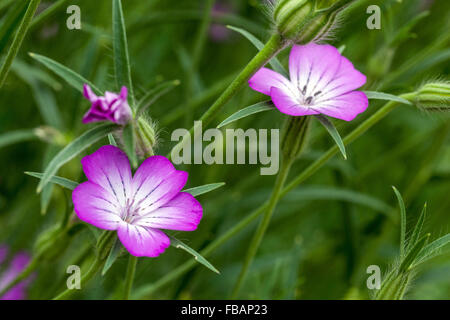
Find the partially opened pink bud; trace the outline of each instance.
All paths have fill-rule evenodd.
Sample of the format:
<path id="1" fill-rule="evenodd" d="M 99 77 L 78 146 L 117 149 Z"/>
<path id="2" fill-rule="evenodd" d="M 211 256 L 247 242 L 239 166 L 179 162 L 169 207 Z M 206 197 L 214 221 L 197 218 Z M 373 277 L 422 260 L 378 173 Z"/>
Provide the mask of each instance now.
<path id="1" fill-rule="evenodd" d="M 83 94 L 92 104 L 90 110 L 83 116 L 83 123 L 97 122 L 102 121 L 108 121 L 123 125 L 127 124 L 132 118 L 132 113 L 127 100 L 128 91 L 126 87 L 122 87 L 120 94 L 118 94 L 106 91 L 105 96 L 98 97 L 87 84 L 84 84 L 83 90 Z"/>

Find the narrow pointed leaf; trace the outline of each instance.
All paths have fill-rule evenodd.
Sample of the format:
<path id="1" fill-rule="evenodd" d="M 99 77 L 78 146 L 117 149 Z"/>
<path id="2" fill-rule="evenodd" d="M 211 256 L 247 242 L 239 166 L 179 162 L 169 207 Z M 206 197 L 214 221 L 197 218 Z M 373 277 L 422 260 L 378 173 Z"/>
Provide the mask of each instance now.
<path id="1" fill-rule="evenodd" d="M 227 28 L 228 28 L 239 33 L 249 40 L 258 50 L 261 50 L 264 46 L 264 44 L 257 38 L 249 32 L 243 29 L 236 27 L 228 25 Z M 288 76 L 288 72 L 286 70 L 280 62 L 276 57 L 273 57 L 269 62 L 269 63 L 275 71 L 287 77 Z"/>
<path id="2" fill-rule="evenodd" d="M 50 180 L 53 175 L 57 172 L 60 167 L 72 159 L 84 150 L 102 138 L 106 136 L 113 131 L 117 130 L 117 125 L 108 124 L 104 124 L 94 128 L 86 132 L 74 140 L 68 145 L 59 152 L 52 160 L 47 167 L 41 180 L 37 188 L 38 194 L 43 188 Z"/>
<path id="3" fill-rule="evenodd" d="M 146 109 L 150 106 L 161 97 L 169 92 L 181 83 L 179 80 L 174 80 L 172 81 L 168 81 L 160 84 L 154 88 L 148 91 L 138 104 L 136 108 L 136 120 L 146 111 Z"/>
<path id="4" fill-rule="evenodd" d="M 108 256 L 105 263 L 101 274 L 102 274 L 103 277 L 119 257 L 122 249 L 122 245 L 121 244 L 119 240 L 118 242 L 118 238 L 116 238 Z"/>
<path id="5" fill-rule="evenodd" d="M 112 10 L 113 40 L 114 63 L 116 83 L 119 90 L 123 85 L 128 88 L 131 100 L 134 101 L 134 95 L 131 77 L 131 72 L 128 49 L 125 23 L 123 13 L 121 0 L 112 0 Z"/>
<path id="6" fill-rule="evenodd" d="M 192 188 L 184 190 L 182 191 L 185 192 L 190 193 L 193 197 L 198 196 L 212 191 L 221 187 L 225 185 L 224 181 L 219 183 L 216 183 L 208 184 Z"/>
<path id="7" fill-rule="evenodd" d="M 345 146 L 339 133 L 333 123 L 326 117 L 322 115 L 317 115 L 315 116 L 319 121 L 326 129 L 337 145 L 345 160 L 346 158 L 347 160 L 346 149 L 345 151 Z"/>
<path id="8" fill-rule="evenodd" d="M 206 259 L 193 249 L 184 243 L 172 236 L 169 236 L 171 241 L 171 245 L 176 248 L 184 250 L 193 256 L 194 256 L 195 260 L 209 269 L 214 272 L 220 274 L 220 272 L 209 262 Z"/>
<path id="9" fill-rule="evenodd" d="M 417 257 L 415 261 L 415 265 L 417 265 L 423 263 L 436 256 L 444 246 L 447 246 L 450 242 L 450 233 L 449 233 L 435 240 L 424 247 L 421 251 Z"/>
<path id="10" fill-rule="evenodd" d="M 24 15 L 26 11 L 27 1 L 16 1 L 14 5 L 10 7 L 10 8 L 6 14 L 6 16 L 2 19 L 0 27 L 0 54 L 2 54 L 6 46 L 10 40 L 13 36 L 16 29 Z"/>
<path id="11" fill-rule="evenodd" d="M 384 100 L 390 101 L 394 101 L 405 104 L 410 105 L 412 105 L 413 104 L 409 101 L 405 99 L 394 95 L 381 92 L 371 91 L 363 91 L 366 95 L 369 100 L 371 99 Z"/>
<path id="12" fill-rule="evenodd" d="M 38 54 L 32 53 L 28 53 L 31 57 L 39 62 L 52 71 L 64 80 L 70 85 L 77 90 L 82 93 L 83 91 L 83 86 L 86 82 L 92 89 L 94 93 L 98 95 L 102 95 L 102 91 L 99 89 L 92 83 L 79 74 L 74 71 L 55 61 L 47 57 Z"/>
<path id="13" fill-rule="evenodd" d="M 427 204 L 425 202 L 425 204 L 413 231 L 413 232 L 409 240 L 408 246 L 406 250 L 407 251 L 409 251 L 415 244 L 418 240 L 420 236 L 421 231 L 422 231 L 426 215 Z"/>
<path id="14" fill-rule="evenodd" d="M 409 270 L 413 263 L 416 259 L 420 252 L 428 242 L 430 235 L 429 233 L 419 239 L 416 243 L 408 253 L 403 260 L 398 270 L 399 273 L 403 273 Z"/>
<path id="15" fill-rule="evenodd" d="M 34 15 L 41 0 L 29 0 L 27 8 L 25 14 L 22 19 L 19 27 L 15 34 L 13 41 L 9 49 L 3 64 L 0 69 L 0 88 L 2 87 L 7 77 L 9 71 L 14 59 L 18 53 L 24 39 L 26 35 L 31 22 Z"/>
<path id="16" fill-rule="evenodd" d="M 78 185 L 78 183 L 72 180 L 65 178 L 57 176 L 53 176 L 50 180 L 49 182 L 55 184 L 56 184 L 70 190 L 74 190 Z M 41 179 L 43 177 L 43 173 L 33 172 L 25 172 L 27 175 Z"/>
<path id="17" fill-rule="evenodd" d="M 125 126 L 123 130 L 123 134 L 124 150 L 129 158 L 133 168 L 137 168 L 137 159 L 136 154 L 134 126 L 132 122 L 131 122 Z"/>
<path id="18" fill-rule="evenodd" d="M 269 99 L 268 101 L 266 101 L 260 102 L 242 109 L 233 114 L 223 121 L 216 128 L 220 128 L 231 123 L 254 114 L 266 111 L 274 110 L 276 109 L 273 104 Z"/>
<path id="19" fill-rule="evenodd" d="M 400 210 L 400 228 L 401 226 L 400 235 L 400 254 L 401 258 L 403 258 L 405 253 L 405 248 L 406 228 L 406 211 L 403 199 L 399 191 L 393 186 L 392 187 L 397 198 Z"/>

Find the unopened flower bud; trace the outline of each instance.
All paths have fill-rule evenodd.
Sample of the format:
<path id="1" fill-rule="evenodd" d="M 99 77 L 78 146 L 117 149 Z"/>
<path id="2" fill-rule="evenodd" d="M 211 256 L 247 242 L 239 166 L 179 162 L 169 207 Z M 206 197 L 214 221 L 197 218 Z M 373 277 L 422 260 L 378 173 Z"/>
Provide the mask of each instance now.
<path id="1" fill-rule="evenodd" d="M 419 89 L 416 97 L 416 101 L 419 107 L 425 110 L 430 111 L 450 111 L 450 82 L 432 82 L 424 85 Z"/>
<path id="2" fill-rule="evenodd" d="M 155 130 L 155 125 L 149 121 L 145 120 L 142 116 L 137 121 L 135 128 L 136 140 L 136 153 L 143 157 L 148 157 L 154 155 L 154 149 L 157 142 L 157 138 Z"/>
<path id="3" fill-rule="evenodd" d="M 326 1 L 326 8 L 317 7 L 316 1 L 310 0 L 280 0 L 276 6 L 274 12 L 274 17 L 278 32 L 284 37 L 298 44 L 306 44 L 312 41 L 316 42 L 326 37 L 335 27 L 339 13 L 350 3 L 355 0 L 334 0 Z"/>

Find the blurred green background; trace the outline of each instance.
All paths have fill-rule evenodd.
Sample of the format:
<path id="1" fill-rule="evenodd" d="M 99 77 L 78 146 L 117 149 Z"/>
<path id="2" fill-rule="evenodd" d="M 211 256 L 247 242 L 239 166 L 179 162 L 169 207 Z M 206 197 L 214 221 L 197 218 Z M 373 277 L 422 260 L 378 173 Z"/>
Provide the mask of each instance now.
<path id="1" fill-rule="evenodd" d="M 410 229 L 426 201 L 429 214 L 425 229 L 435 238 L 450 231 L 450 121 L 446 114 L 429 114 L 410 106 L 401 106 L 347 148 L 348 161 L 337 155 L 321 170 L 281 201 L 241 293 L 241 298 L 262 299 L 322 299 L 369 298 L 371 294 L 366 287 L 367 267 L 376 263 L 386 273 L 398 254 L 399 223 L 396 200 L 390 186 L 395 185 L 405 198 Z M 192 67 L 192 54 L 206 0 L 123 0 L 135 92 L 138 98 L 162 80 L 180 79 L 181 85 L 150 107 L 148 114 L 159 126 L 158 154 L 166 154 L 173 145 L 169 136 L 175 128 L 188 128 L 209 106 L 231 80 L 257 52 L 249 40 L 223 26 L 232 25 L 245 29 L 264 41 L 274 30 L 267 7 L 257 0 L 217 0 L 207 38 L 195 71 Z M 81 118 L 90 103 L 62 80 L 29 57 L 27 52 L 34 52 L 51 58 L 80 73 L 103 90 L 114 91 L 111 33 L 111 1 L 70 1 L 29 32 L 5 84 L 0 91 L 0 134 L 47 125 L 59 131 L 65 144 L 90 126 L 81 125 Z M 426 80 L 447 79 L 450 69 L 450 2 L 445 0 L 427 1 L 423 0 L 383 1 L 367 0 L 349 8 L 330 42 L 337 47 L 345 45 L 344 53 L 369 79 L 364 89 L 398 94 L 413 91 Z M 7 243 L 14 250 L 32 250 L 39 234 L 57 222 L 71 193 L 54 186 L 45 215 L 41 214 L 43 202 L 35 192 L 37 179 L 24 175 L 24 171 L 42 171 L 46 163 L 62 146 L 31 139 L 0 148 L 0 243 Z M 203 248 L 265 201 L 269 195 L 275 176 L 260 176 L 257 165 L 186 165 L 181 169 L 189 171 L 189 187 L 224 181 L 226 187 L 199 197 L 204 209 L 204 217 L 197 231 L 176 235 L 197 251 Z M 148 299 L 227 299 L 236 279 L 256 223 L 252 224 L 207 258 L 222 273 L 218 276 L 200 265 L 152 293 Z M 63 256 L 40 265 L 29 291 L 30 299 L 50 298 L 62 288 L 67 277 L 66 266 L 77 261 L 80 247 L 94 247 L 93 234 L 87 229 L 76 236 Z M 407 297 L 415 299 L 450 299 L 450 255 L 446 254 L 425 265 L 417 276 Z M 155 259 L 140 259 L 134 287 L 138 288 L 155 282 L 192 256 L 170 247 L 163 255 Z M 103 278 L 99 276 L 76 298 L 114 298 L 122 285 L 127 261 L 124 255 Z M 292 177 L 334 143 L 321 126 L 315 125 L 307 151 L 293 168 Z M 245 87 L 212 122 L 214 126 L 236 111 L 265 98 Z M 281 113 L 261 113 L 234 123 L 237 128 L 280 128 L 284 118 Z M 371 100 L 368 110 L 351 123 L 334 121 L 343 136 L 382 106 L 384 101 Z M 82 30 L 68 30 L 65 9 L 71 3 L 81 7 Z M 85 180 L 78 157 L 59 170 L 59 175 L 77 181 Z M 382 12 L 381 30 L 368 30 L 366 7 L 379 4 Z M 12 5 L 12 1 L 0 1 L 0 17 L 4 17 Z M 286 66 L 289 49 L 280 53 L 279 58 Z M 85 154 L 94 152 L 100 144 L 90 147 Z M 52 1 L 42 1 L 41 10 Z"/>

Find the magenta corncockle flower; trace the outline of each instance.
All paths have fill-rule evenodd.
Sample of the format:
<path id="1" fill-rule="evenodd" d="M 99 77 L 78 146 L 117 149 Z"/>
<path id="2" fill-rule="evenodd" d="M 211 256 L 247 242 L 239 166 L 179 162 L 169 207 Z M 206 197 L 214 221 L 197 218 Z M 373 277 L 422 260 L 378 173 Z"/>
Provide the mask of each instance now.
<path id="1" fill-rule="evenodd" d="M 128 90 L 124 85 L 122 88 L 120 94 L 118 94 L 106 91 L 104 96 L 98 97 L 92 90 L 88 84 L 84 84 L 83 90 L 83 94 L 92 104 L 90 110 L 83 116 L 83 123 L 97 122 L 102 121 L 110 121 L 122 125 L 128 124 L 132 117 L 132 113 L 127 100 Z"/>
<path id="2" fill-rule="evenodd" d="M 368 98 L 363 92 L 355 90 L 361 87 L 366 81 L 365 75 L 358 71 L 348 59 L 342 56 L 336 48 L 330 45 L 320 45 L 312 43 L 302 46 L 294 45 L 290 53 L 289 64 L 290 81 L 282 75 L 267 68 L 260 69 L 249 81 L 249 86 L 254 90 L 270 96 L 275 106 L 283 113 L 294 116 L 314 115 L 321 114 L 348 121 L 352 120 L 360 113 L 366 110 L 368 106 Z"/>
<path id="3" fill-rule="evenodd" d="M 4 288 L 13 280 L 23 271 L 30 261 L 30 257 L 27 253 L 21 252 L 16 254 L 5 268 L 2 268 L 2 264 L 5 263 L 8 252 L 8 248 L 5 246 L 0 246 L 0 269 L 4 269 L 0 274 L 0 291 Z M 30 278 L 21 282 L 9 290 L 4 295 L 0 297 L 0 300 L 24 300 L 26 297 L 26 288 L 30 282 Z"/>
<path id="4" fill-rule="evenodd" d="M 116 147 L 109 145 L 102 147 L 92 154 L 85 157 L 81 160 L 84 173 L 88 180 L 75 188 L 72 195 L 75 212 L 80 219 L 99 228 L 107 230 L 117 230 L 119 239 L 128 251 L 135 256 L 157 257 L 170 245 L 169 237 L 159 229 L 187 231 L 192 231 L 196 229 L 202 217 L 202 206 L 192 195 L 181 191 L 187 181 L 188 176 L 187 172 L 176 170 L 170 161 L 163 156 L 151 156 L 144 161 L 133 176 L 127 156 L 123 151 Z"/>

